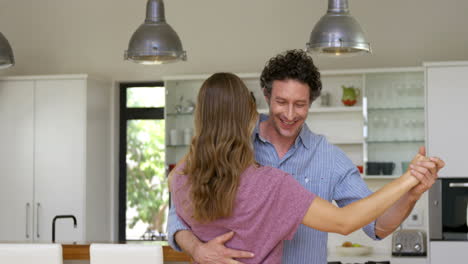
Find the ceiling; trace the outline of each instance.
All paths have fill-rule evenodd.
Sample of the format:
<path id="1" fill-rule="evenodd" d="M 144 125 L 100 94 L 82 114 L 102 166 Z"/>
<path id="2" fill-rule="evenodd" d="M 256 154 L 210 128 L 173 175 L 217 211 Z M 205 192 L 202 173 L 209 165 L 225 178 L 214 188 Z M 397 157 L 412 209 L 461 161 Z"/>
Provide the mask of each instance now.
<path id="1" fill-rule="evenodd" d="M 156 80 L 167 75 L 207 73 L 218 71 L 247 72 L 259 72 L 268 58 L 286 49 L 304 48 L 313 26 L 326 11 L 327 0 L 297 0 L 292 1 L 278 0 L 165 0 L 167 22 L 177 31 L 188 54 L 188 61 L 170 65 L 156 66 L 137 65 L 123 60 L 123 55 L 131 35 L 144 19 L 146 0 L 0 0 L 0 30 L 9 40 L 14 50 L 17 66 L 0 72 L 0 75 L 88 73 L 116 80 Z M 413 66 L 420 66 L 423 61 L 468 60 L 468 15 L 468 1 L 462 0 L 349 0 L 351 14 L 357 19 L 365 31 L 373 49 L 373 55 L 344 58 L 313 57 L 320 69 L 338 69 Z"/>

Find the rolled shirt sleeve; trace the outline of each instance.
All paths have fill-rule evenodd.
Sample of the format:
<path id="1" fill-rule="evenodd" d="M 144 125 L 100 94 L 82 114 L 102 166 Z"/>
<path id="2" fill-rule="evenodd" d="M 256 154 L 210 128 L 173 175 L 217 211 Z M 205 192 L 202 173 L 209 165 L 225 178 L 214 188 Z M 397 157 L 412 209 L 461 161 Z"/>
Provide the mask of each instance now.
<path id="1" fill-rule="evenodd" d="M 373 193 L 368 187 L 362 178 L 359 172 L 356 167 L 352 162 L 341 150 L 337 149 L 336 154 L 335 168 L 335 172 L 339 180 L 335 187 L 335 191 L 333 196 L 333 200 L 335 200 L 339 207 L 343 207 L 351 203 L 362 199 L 372 194 Z M 362 229 L 371 239 L 376 240 L 380 240 L 380 238 L 376 236 L 375 231 L 375 225 L 376 221 L 374 221 L 369 224 Z"/>

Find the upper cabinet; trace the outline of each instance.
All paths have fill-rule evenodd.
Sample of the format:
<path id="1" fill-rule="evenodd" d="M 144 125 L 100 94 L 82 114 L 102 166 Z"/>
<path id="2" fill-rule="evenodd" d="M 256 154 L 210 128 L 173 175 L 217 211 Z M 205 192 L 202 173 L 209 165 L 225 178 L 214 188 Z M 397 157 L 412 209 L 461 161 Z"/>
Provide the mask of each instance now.
<path id="1" fill-rule="evenodd" d="M 397 177 L 406 171 L 409 163 L 417 152 L 420 146 L 424 146 L 425 139 L 424 130 L 425 123 L 424 116 L 424 74 L 422 68 L 395 70 L 388 72 L 376 72 L 365 74 L 365 81 L 367 105 L 365 115 L 365 131 L 367 158 L 366 175 L 370 177 L 386 177 L 390 176 Z"/>
<path id="2" fill-rule="evenodd" d="M 466 115 L 468 114 L 468 104 L 465 100 L 468 96 L 468 62 L 449 62 L 445 63 L 429 63 L 425 64 L 426 78 L 426 100 L 427 108 L 426 112 L 427 126 L 426 132 L 427 136 L 427 149 L 429 155 L 443 158 L 446 163 L 446 167 L 438 173 L 440 177 L 468 177 L 468 173 L 464 163 L 466 155 L 465 151 L 468 147 L 467 134 L 468 136 L 468 123 Z"/>
<path id="3" fill-rule="evenodd" d="M 406 167 L 413 156 L 417 153 L 419 146 L 424 146 L 424 68 L 413 68 L 369 69 L 356 70 L 326 71 L 321 72 L 323 88 L 321 97 L 312 103 L 306 123 L 316 133 L 325 135 L 330 142 L 340 147 L 357 166 L 363 166 L 363 177 L 367 179 L 390 179 L 399 176 Z M 168 136 L 166 157 L 168 164 L 176 163 L 188 151 L 189 138 L 193 132 L 193 118 L 191 105 L 196 102 L 196 96 L 203 81 L 210 75 L 198 75 L 196 76 L 175 76 L 165 78 L 167 92 L 166 105 L 166 127 Z M 259 74 L 239 74 L 256 98 L 259 113 L 268 113 L 268 106 L 260 88 Z M 356 101 L 350 103 L 349 93 L 354 94 Z"/>
<path id="4" fill-rule="evenodd" d="M 0 220 L 0 241 L 33 241 L 50 242 L 52 238 L 52 222 L 56 215 L 72 215 L 76 217 L 78 227 L 74 228 L 72 219 L 61 219 L 56 221 L 56 241 L 109 240 L 110 236 L 108 207 L 110 203 L 109 171 L 110 167 L 110 83 L 92 79 L 85 75 L 7 77 L 0 79 L 0 121 L 3 125 L 0 134 L 0 210 L 7 212 Z"/>

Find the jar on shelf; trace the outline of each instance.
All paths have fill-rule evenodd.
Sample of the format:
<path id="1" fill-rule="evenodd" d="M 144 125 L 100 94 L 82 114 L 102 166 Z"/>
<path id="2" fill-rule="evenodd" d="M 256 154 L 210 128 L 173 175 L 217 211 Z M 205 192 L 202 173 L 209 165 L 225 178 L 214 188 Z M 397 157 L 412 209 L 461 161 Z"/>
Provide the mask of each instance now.
<path id="1" fill-rule="evenodd" d="M 184 131 L 184 144 L 186 145 L 190 145 L 191 143 L 191 142 L 193 135 L 193 129 L 191 128 L 185 128 Z"/>
<path id="2" fill-rule="evenodd" d="M 169 145 L 174 145 L 172 146 L 180 145 L 182 143 L 181 140 L 180 133 L 178 129 L 171 129 L 169 135 Z"/>

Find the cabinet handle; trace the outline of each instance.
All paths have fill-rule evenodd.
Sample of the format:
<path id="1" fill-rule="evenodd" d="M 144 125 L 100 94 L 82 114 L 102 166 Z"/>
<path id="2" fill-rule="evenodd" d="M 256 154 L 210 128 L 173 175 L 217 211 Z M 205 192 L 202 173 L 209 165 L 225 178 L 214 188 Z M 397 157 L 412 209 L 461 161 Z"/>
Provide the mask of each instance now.
<path id="1" fill-rule="evenodd" d="M 462 187 L 466 188 L 468 187 L 468 183 L 449 183 L 449 187 L 451 188 Z"/>
<path id="2" fill-rule="evenodd" d="M 30 203 L 27 203 L 26 206 L 26 238 L 29 238 L 29 213 Z"/>
<path id="3" fill-rule="evenodd" d="M 37 203 L 36 218 L 37 238 L 40 238 L 39 227 L 39 209 L 41 205 L 39 204 L 41 203 Z"/>

